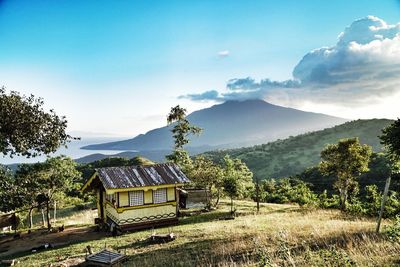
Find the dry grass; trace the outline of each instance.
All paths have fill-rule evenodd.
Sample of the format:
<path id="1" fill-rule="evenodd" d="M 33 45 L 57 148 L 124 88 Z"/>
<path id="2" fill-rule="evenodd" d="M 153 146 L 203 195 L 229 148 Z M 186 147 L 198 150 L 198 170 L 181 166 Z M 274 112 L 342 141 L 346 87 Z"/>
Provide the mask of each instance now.
<path id="1" fill-rule="evenodd" d="M 52 263 L 59 262 L 77 261 L 76 255 L 81 256 L 86 246 L 90 245 L 96 250 L 106 247 L 124 252 L 130 257 L 125 266 L 282 266 L 400 266 L 400 244 L 390 242 L 383 236 L 374 233 L 375 223 L 374 219 L 362 219 L 343 216 L 339 211 L 331 210 L 319 210 L 307 211 L 293 205 L 282 205 L 266 204 L 262 205 L 260 214 L 255 214 L 255 206 L 253 202 L 239 201 L 238 206 L 239 214 L 235 220 L 221 220 L 226 216 L 229 209 L 227 203 L 223 203 L 219 210 L 194 216 L 181 218 L 179 225 L 171 228 L 174 233 L 178 235 L 178 239 L 172 242 L 164 244 L 149 244 L 144 240 L 153 232 L 150 230 L 127 234 L 115 238 L 98 235 L 100 239 L 82 242 L 35 254 L 25 254 L 13 255 L 21 262 L 21 266 L 41 266 Z M 168 232 L 170 228 L 161 228 L 156 231 L 162 233 Z"/>

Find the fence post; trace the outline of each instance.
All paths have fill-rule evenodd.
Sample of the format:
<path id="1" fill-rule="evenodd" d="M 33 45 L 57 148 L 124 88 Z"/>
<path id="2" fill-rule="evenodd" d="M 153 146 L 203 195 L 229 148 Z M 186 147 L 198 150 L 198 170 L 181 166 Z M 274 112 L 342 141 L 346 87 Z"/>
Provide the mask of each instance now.
<path id="1" fill-rule="evenodd" d="M 376 233 L 379 233 L 380 227 L 381 222 L 384 210 L 385 204 L 387 198 L 388 190 L 390 185 L 391 179 L 391 175 L 389 175 L 389 176 L 386 181 L 386 182 L 382 199 L 381 207 L 379 215 L 377 224 Z"/>

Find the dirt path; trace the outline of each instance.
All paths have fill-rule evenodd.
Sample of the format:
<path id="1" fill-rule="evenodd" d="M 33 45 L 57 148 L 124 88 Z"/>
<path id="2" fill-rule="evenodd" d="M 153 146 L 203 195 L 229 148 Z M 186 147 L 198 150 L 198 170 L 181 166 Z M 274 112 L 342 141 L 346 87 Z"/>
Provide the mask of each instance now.
<path id="1" fill-rule="evenodd" d="M 66 245 L 83 241 L 88 241 L 93 240 L 100 239 L 108 235 L 107 233 L 101 232 L 96 232 L 93 227 L 68 227 L 62 232 L 47 232 L 47 230 L 37 230 L 30 233 L 25 233 L 21 234 L 20 238 L 14 239 L 13 236 L 1 237 L 0 240 L 0 258 L 19 253 L 30 251 L 35 247 L 38 247 L 47 243 L 51 244 L 55 247 Z"/>

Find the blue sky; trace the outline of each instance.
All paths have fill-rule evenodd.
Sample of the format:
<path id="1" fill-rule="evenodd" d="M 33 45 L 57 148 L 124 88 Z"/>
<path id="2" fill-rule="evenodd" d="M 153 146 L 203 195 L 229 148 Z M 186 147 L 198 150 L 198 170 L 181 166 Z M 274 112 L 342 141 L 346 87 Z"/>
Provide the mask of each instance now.
<path id="1" fill-rule="evenodd" d="M 250 77 L 257 81 L 267 78 L 276 81 L 292 79 L 292 71 L 307 53 L 317 48 L 335 45 L 338 41 L 338 35 L 355 20 L 371 15 L 378 17 L 392 26 L 400 22 L 400 1 L 217 1 L 29 1 L 0 1 L 0 82 L 9 89 L 43 97 L 48 108 L 54 108 L 57 113 L 68 116 L 70 131 L 127 136 L 132 136 L 165 124 L 165 116 L 171 106 L 181 104 L 191 111 L 212 105 L 215 101 L 193 101 L 188 98 L 177 98 L 182 95 L 197 94 L 210 90 L 224 91 L 229 80 Z M 300 92 L 285 102 L 280 93 L 260 95 L 267 100 L 283 105 L 350 118 L 371 117 L 371 100 L 361 104 L 341 103 L 341 98 L 328 97 L 332 102 L 326 101 L 321 105 L 319 99 L 311 99 L 308 91 L 300 97 Z M 382 117 L 396 117 L 389 110 L 376 115 Z M 355 107 L 359 109 L 358 113 L 351 112 Z M 383 99 L 379 105 L 387 106 Z"/>

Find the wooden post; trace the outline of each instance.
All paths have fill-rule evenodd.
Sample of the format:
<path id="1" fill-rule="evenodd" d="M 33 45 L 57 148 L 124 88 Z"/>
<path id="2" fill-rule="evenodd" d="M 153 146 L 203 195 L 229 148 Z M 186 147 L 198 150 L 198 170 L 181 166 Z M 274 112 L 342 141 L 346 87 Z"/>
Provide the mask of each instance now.
<path id="1" fill-rule="evenodd" d="M 391 175 L 389 175 L 389 176 L 386 181 L 386 182 L 382 199 L 381 207 L 379 215 L 377 224 L 376 233 L 379 233 L 380 227 L 381 222 L 384 210 L 385 204 L 387 197 L 388 192 L 391 180 Z"/>
<path id="2" fill-rule="evenodd" d="M 257 176 L 256 181 L 256 193 L 257 209 L 257 214 L 258 214 L 260 209 L 259 202 L 260 201 L 259 196 L 259 179 Z"/>

